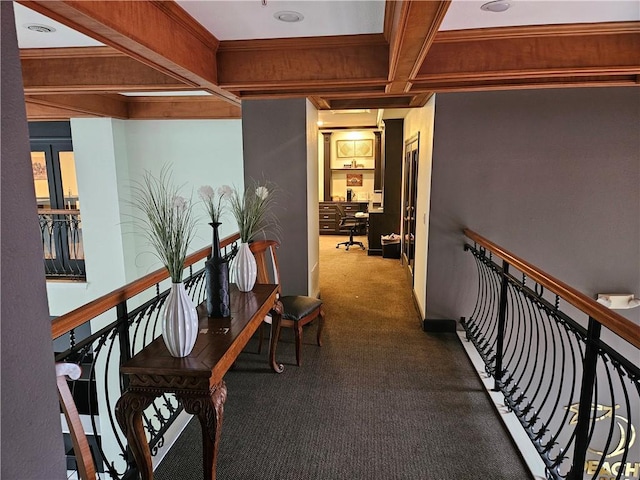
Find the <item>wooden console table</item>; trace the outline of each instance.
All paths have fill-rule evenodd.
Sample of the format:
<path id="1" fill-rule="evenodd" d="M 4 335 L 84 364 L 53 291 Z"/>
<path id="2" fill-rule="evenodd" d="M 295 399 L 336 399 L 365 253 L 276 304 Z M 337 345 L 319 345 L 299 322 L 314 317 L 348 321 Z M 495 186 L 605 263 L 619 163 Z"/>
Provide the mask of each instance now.
<path id="1" fill-rule="evenodd" d="M 129 376 L 129 385 L 115 406 L 116 418 L 126 437 L 142 479 L 147 480 L 153 479 L 152 461 L 142 422 L 142 412 L 159 396 L 165 393 L 174 393 L 182 402 L 185 411 L 198 416 L 203 434 L 203 466 L 205 479 L 214 480 L 216 476 L 216 464 L 223 414 L 223 407 L 227 392 L 223 378 L 268 313 L 272 314 L 272 331 L 269 361 L 274 371 L 281 373 L 284 367 L 275 360 L 277 339 L 279 335 L 282 308 L 278 298 L 279 285 L 256 284 L 252 292 L 241 293 L 231 284 L 231 317 L 220 319 L 209 318 L 200 313 L 200 332 L 193 350 L 189 356 L 182 358 L 175 358 L 170 355 L 161 336 L 120 367 L 120 372 Z"/>

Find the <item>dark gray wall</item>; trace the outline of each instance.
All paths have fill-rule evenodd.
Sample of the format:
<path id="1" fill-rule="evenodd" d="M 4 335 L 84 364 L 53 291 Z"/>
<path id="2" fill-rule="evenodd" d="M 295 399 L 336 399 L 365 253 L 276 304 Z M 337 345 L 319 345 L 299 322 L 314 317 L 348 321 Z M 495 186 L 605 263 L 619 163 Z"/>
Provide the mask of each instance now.
<path id="1" fill-rule="evenodd" d="M 12 2 L 2 1 L 0 5 L 1 33 L 1 193 L 1 256 L 2 260 L 1 321 L 1 363 L 2 367 L 1 390 L 1 477 L 8 479 L 65 479 L 65 466 L 54 367 L 42 248 L 39 234 L 20 64 L 14 22 Z"/>
<path id="2" fill-rule="evenodd" d="M 245 185 L 252 179 L 266 179 L 277 184 L 280 189 L 276 211 L 281 229 L 279 236 L 281 246 L 278 252 L 278 257 L 281 273 L 281 281 L 284 294 L 301 295 L 308 295 L 308 273 L 307 180 L 307 155 L 306 99 L 266 100 L 243 100 L 242 105 L 242 127 Z"/>
<path id="3" fill-rule="evenodd" d="M 468 227 L 588 295 L 611 292 L 632 292 L 640 297 L 640 88 L 574 89 L 446 94 L 438 94 L 436 104 L 427 279 L 427 318 L 457 318 L 471 314 L 470 296 L 475 295 L 474 268 L 470 255 L 463 252 L 462 227 Z M 638 323 L 640 309 L 618 311 Z"/>

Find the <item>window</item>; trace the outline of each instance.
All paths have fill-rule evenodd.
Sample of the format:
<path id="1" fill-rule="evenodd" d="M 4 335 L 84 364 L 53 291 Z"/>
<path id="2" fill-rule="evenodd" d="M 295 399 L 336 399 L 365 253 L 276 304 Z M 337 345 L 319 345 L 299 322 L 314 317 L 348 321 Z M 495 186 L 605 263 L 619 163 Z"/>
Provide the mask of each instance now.
<path id="1" fill-rule="evenodd" d="M 34 183 L 43 248 L 46 274 L 48 278 L 85 279 L 85 270 L 80 207 L 70 127 L 69 122 L 31 122 L 29 126 Z"/>

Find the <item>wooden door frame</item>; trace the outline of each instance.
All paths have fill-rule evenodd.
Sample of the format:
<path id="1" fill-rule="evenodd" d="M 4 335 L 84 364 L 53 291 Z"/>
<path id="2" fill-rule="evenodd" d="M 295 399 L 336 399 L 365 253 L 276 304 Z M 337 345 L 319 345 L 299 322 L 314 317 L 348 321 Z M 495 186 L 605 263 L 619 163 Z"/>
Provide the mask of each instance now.
<path id="1" fill-rule="evenodd" d="M 403 159 L 402 200 L 401 244 L 401 260 L 412 286 L 414 278 L 410 255 L 411 252 L 407 252 L 406 244 L 407 226 L 407 219 L 406 214 L 407 208 L 412 208 L 414 216 L 413 225 L 413 230 L 414 240 L 413 247 L 415 253 L 415 205 L 417 197 L 417 189 L 416 187 L 419 164 L 420 131 L 406 140 Z M 413 193 L 412 204 L 409 204 L 407 197 L 411 191 Z M 415 152 L 415 162 L 412 160 Z"/>

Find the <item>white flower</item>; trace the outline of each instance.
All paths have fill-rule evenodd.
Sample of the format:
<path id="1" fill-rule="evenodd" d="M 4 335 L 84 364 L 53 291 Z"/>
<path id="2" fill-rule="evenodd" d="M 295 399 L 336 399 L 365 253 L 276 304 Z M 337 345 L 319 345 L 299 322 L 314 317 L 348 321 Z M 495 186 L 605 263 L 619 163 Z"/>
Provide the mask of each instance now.
<path id="1" fill-rule="evenodd" d="M 176 210 L 181 211 L 185 210 L 187 206 L 187 202 L 185 198 L 181 196 L 178 195 L 173 198 L 173 206 Z"/>
<path id="2" fill-rule="evenodd" d="M 240 192 L 234 188 L 231 194 L 226 198 L 231 212 L 235 218 L 238 226 L 241 242 L 246 243 L 255 238 L 258 233 L 263 232 L 268 229 L 273 233 L 277 228 L 277 220 L 270 211 L 274 204 L 277 190 L 274 185 L 270 190 L 271 184 L 260 185 L 253 180 L 251 185 L 246 187 L 244 191 Z"/>
<path id="3" fill-rule="evenodd" d="M 268 197 L 269 193 L 268 189 L 264 186 L 261 186 L 257 187 L 255 192 L 257 197 L 263 200 L 264 200 Z"/>
<path id="4" fill-rule="evenodd" d="M 232 188 L 228 185 L 224 185 L 218 188 L 218 195 L 221 197 L 229 197 L 231 196 L 233 192 Z"/>
<path id="5" fill-rule="evenodd" d="M 213 189 L 211 186 L 205 185 L 206 186 L 201 186 L 198 190 L 198 192 L 200 196 L 203 200 L 207 199 L 211 199 L 213 198 L 215 194 Z"/>

